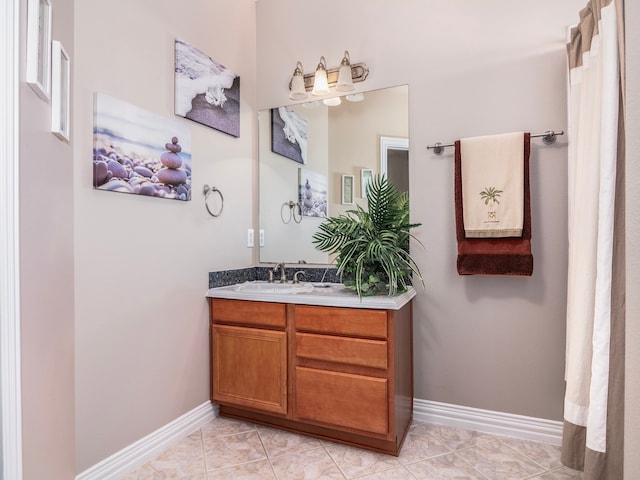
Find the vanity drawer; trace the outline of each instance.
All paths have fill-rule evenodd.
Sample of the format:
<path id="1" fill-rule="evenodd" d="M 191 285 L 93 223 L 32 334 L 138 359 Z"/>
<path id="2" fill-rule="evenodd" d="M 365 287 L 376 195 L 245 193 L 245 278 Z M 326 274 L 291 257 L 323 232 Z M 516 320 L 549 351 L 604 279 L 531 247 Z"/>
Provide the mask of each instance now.
<path id="1" fill-rule="evenodd" d="M 332 362 L 344 364 L 371 367 L 381 369 L 387 369 L 388 364 L 387 357 L 387 341 L 344 337 L 303 333 L 296 333 L 296 356 L 302 358 Z"/>
<path id="2" fill-rule="evenodd" d="M 341 428 L 350 428 L 378 434 L 388 434 L 389 424 L 387 403 L 388 395 L 388 379 L 379 378 L 321 370 L 302 367 L 296 367 L 296 396 L 297 414 L 298 418 L 335 425 Z"/>
<path id="3" fill-rule="evenodd" d="M 270 327 L 279 327 L 284 328 L 286 325 L 286 305 L 280 303 L 258 302 L 241 300 L 219 299 L 213 299 L 211 302 L 211 317 L 213 321 L 236 324 L 249 325 L 256 325 Z"/>
<path id="4" fill-rule="evenodd" d="M 387 312 L 382 310 L 334 307 L 321 307 L 302 305 L 295 305 L 295 330 L 340 335 L 348 335 L 375 338 L 386 339 L 388 334 L 387 327 Z"/>

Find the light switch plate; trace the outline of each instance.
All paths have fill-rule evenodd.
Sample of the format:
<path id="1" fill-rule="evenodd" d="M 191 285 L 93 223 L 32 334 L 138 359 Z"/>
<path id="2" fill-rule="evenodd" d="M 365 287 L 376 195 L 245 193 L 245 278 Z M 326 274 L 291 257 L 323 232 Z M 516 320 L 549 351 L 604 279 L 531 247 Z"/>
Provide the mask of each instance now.
<path id="1" fill-rule="evenodd" d="M 259 247 L 264 247 L 265 243 L 265 234 L 264 229 L 260 229 L 259 232 Z"/>
<path id="2" fill-rule="evenodd" d="M 247 232 L 247 246 L 248 248 L 252 248 L 254 245 L 254 230 L 250 228 Z"/>

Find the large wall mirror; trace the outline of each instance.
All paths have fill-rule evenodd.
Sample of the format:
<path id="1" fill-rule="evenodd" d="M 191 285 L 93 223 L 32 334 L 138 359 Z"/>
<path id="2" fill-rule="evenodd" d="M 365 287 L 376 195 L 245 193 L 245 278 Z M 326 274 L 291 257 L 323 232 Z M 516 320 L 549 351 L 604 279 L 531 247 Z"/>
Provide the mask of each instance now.
<path id="1" fill-rule="evenodd" d="M 400 190 L 408 190 L 408 86 L 404 85 L 340 97 L 339 105 L 326 105 L 322 100 L 259 111 L 259 216 L 260 228 L 264 233 L 264 245 L 260 247 L 259 259 L 261 263 L 285 262 L 289 263 L 330 264 L 331 260 L 326 253 L 315 250 L 311 238 L 326 216 L 336 216 L 360 204 L 366 209 L 365 184 L 370 175 L 382 173 Z"/>

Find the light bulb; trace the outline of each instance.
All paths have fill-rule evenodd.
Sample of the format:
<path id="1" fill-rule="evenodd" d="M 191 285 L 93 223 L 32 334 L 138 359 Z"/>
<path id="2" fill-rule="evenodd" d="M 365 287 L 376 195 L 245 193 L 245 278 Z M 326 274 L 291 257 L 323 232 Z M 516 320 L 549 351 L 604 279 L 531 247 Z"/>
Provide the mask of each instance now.
<path id="1" fill-rule="evenodd" d="M 299 61 L 298 63 L 292 77 L 290 85 L 290 89 L 291 91 L 289 97 L 294 100 L 301 100 L 307 98 L 307 95 L 304 82 L 304 78 L 302 68 L 302 66 Z"/>
<path id="2" fill-rule="evenodd" d="M 322 56 L 320 62 L 318 65 L 315 74 L 314 84 L 312 94 L 317 96 L 326 95 L 330 93 L 327 76 L 326 65 L 326 60 Z"/>
<path id="3" fill-rule="evenodd" d="M 341 65 L 339 69 L 339 74 L 336 89 L 338 91 L 345 92 L 354 90 L 351 67 L 350 62 L 349 55 L 348 51 L 345 51 L 345 54 L 341 62 Z"/>
<path id="4" fill-rule="evenodd" d="M 332 98 L 325 99 L 322 101 L 325 105 L 330 106 L 337 106 L 341 104 L 341 98 L 339 97 L 334 97 Z"/>

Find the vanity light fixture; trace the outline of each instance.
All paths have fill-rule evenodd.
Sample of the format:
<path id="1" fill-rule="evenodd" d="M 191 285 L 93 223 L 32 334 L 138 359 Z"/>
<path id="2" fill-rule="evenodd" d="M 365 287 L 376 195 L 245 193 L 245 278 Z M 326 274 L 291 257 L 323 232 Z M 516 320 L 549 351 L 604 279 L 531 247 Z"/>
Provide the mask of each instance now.
<path id="1" fill-rule="evenodd" d="M 339 71 L 338 82 L 337 80 L 336 90 L 342 92 L 346 92 L 354 90 L 350 60 L 349 52 L 345 50 L 344 54 Z"/>
<path id="2" fill-rule="evenodd" d="M 326 95 L 330 93 L 328 82 L 325 57 L 321 55 L 320 61 L 316 69 L 313 87 L 312 94 L 316 96 L 321 96 Z"/>
<path id="3" fill-rule="evenodd" d="M 333 87 L 339 92 L 348 92 L 354 90 L 354 83 L 365 81 L 369 73 L 369 67 L 364 63 L 351 63 L 349 52 L 345 50 L 343 58 L 339 67 L 328 69 L 326 65 L 326 61 L 324 56 L 321 57 L 318 65 L 314 73 L 304 73 L 301 62 L 299 60 L 289 83 L 290 97 L 293 100 L 302 100 L 306 98 L 306 92 L 312 92 L 313 95 L 320 96 L 330 94 Z"/>
<path id="4" fill-rule="evenodd" d="M 302 63 L 298 61 L 291 80 L 290 89 L 291 87 L 290 98 L 293 100 L 302 100 L 307 98 L 307 94 L 305 88 L 305 86 Z"/>

